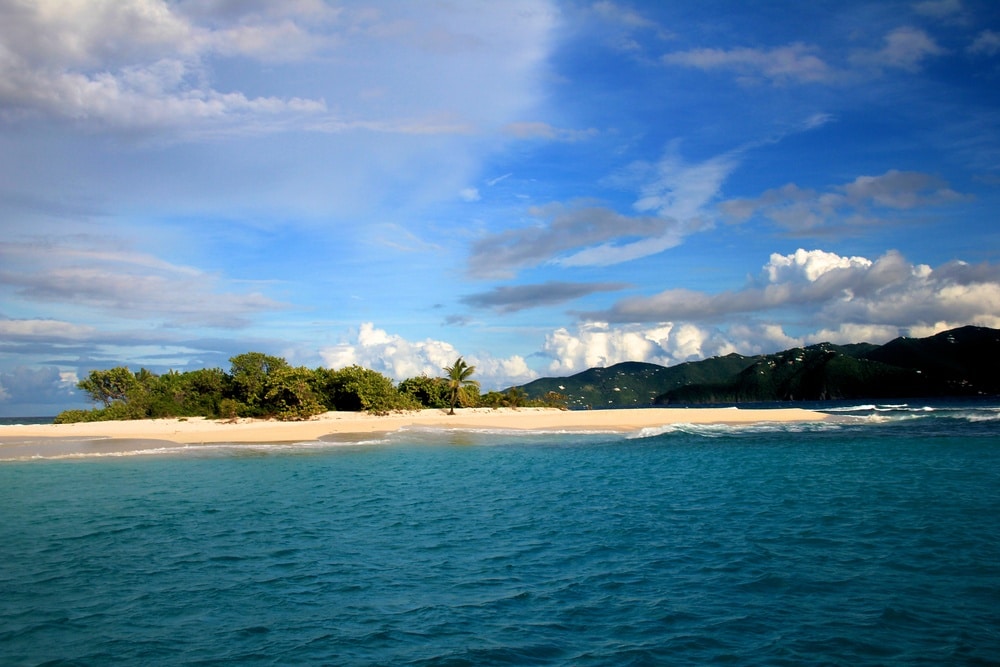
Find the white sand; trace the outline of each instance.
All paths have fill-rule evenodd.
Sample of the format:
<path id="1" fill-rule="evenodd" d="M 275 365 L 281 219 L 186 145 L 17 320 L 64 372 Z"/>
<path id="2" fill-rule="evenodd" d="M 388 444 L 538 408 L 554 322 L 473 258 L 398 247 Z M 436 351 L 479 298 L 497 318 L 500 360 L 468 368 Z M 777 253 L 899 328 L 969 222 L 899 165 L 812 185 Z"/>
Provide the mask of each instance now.
<path id="1" fill-rule="evenodd" d="M 826 414 L 800 409 L 669 408 L 619 409 L 575 411 L 541 408 L 498 409 L 476 408 L 457 410 L 454 416 L 442 410 L 424 410 L 380 416 L 349 412 L 329 412 L 307 421 L 289 422 L 262 420 L 240 420 L 236 423 L 202 418 L 99 422 L 69 424 L 0 426 L 0 446 L 42 438 L 104 438 L 166 441 L 184 444 L 231 443 L 266 443 L 311 441 L 327 435 L 392 432 L 408 425 L 465 430 L 491 429 L 540 430 L 578 430 L 623 432 L 674 424 L 745 424 L 763 422 L 807 422 L 827 420 Z"/>

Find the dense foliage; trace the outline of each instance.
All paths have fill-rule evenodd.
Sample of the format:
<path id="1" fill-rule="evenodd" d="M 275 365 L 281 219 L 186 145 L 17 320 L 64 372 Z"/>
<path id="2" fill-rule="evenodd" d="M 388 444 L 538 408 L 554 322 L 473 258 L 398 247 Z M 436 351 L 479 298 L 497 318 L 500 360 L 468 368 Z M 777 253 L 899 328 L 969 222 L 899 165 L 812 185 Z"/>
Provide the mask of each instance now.
<path id="1" fill-rule="evenodd" d="M 258 352 L 249 352 L 231 358 L 229 372 L 216 368 L 182 372 L 170 371 L 160 376 L 145 369 L 134 372 L 124 366 L 93 371 L 76 385 L 100 406 L 90 410 L 68 410 L 57 416 L 56 423 L 198 416 L 227 419 L 243 417 L 304 420 L 327 411 L 363 411 L 380 414 L 425 408 L 474 407 L 518 407 L 524 405 L 559 405 L 555 400 L 529 402 L 515 389 L 503 395 L 492 391 L 485 397 L 480 396 L 477 382 L 468 378 L 474 370 L 460 359 L 454 365 L 444 369 L 450 376 L 445 378 L 415 377 L 404 380 L 397 386 L 381 373 L 355 365 L 341 369 L 293 367 L 284 359 Z M 457 368 L 458 384 L 450 375 Z"/>

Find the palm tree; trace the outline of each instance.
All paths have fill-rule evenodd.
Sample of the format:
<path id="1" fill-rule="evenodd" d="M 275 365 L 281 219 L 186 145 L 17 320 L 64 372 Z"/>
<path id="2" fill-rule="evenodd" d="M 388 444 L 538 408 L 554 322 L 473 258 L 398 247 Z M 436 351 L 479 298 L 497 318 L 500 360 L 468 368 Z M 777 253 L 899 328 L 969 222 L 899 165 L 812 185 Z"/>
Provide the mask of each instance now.
<path id="1" fill-rule="evenodd" d="M 469 366 L 464 360 L 460 356 L 453 365 L 442 369 L 447 373 L 445 379 L 448 384 L 448 389 L 450 396 L 450 410 L 449 415 L 455 415 L 455 406 L 462 400 L 466 398 L 465 387 L 470 386 L 479 387 L 478 381 L 468 379 L 475 372 L 475 366 Z"/>

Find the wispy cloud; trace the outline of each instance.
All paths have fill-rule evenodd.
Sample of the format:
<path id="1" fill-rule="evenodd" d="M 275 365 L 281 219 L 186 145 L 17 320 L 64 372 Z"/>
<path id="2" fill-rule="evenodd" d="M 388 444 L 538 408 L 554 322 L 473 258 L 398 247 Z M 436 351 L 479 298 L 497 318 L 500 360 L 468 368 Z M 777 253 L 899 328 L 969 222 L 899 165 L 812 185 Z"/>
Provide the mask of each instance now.
<path id="1" fill-rule="evenodd" d="M 994 56 L 1000 53 L 1000 32 L 989 30 L 982 30 L 976 37 L 966 50 L 970 53 L 977 55 L 990 56 Z"/>
<path id="2" fill-rule="evenodd" d="M 477 308 L 490 308 L 502 313 L 508 313 L 538 307 L 556 305 L 599 292 L 616 291 L 627 288 L 628 284 L 619 282 L 603 283 L 575 283 L 559 281 L 548 281 L 540 284 L 496 287 L 492 290 L 462 297 L 461 302 Z"/>
<path id="3" fill-rule="evenodd" d="M 943 18 L 961 13 L 964 9 L 961 0 L 922 0 L 914 4 L 913 8 L 919 14 L 935 18 Z"/>
<path id="4" fill-rule="evenodd" d="M 253 315 L 280 310 L 288 306 L 257 292 L 236 292 L 219 290 L 220 278 L 186 266 L 175 265 L 149 255 L 128 251 L 101 250 L 42 240 L 37 242 L 7 242 L 0 244 L 0 255 L 5 266 L 0 272 L 0 287 L 33 302 L 90 308 L 124 319 L 148 319 L 175 326 L 243 327 Z"/>
<path id="5" fill-rule="evenodd" d="M 668 53 L 662 57 L 662 62 L 668 65 L 683 66 L 709 71 L 732 71 L 747 81 L 763 80 L 778 84 L 793 82 L 804 83 L 829 81 L 835 72 L 818 54 L 817 48 L 801 43 L 767 49 L 743 47 L 730 49 L 702 48 Z"/>
<path id="6" fill-rule="evenodd" d="M 720 203 L 719 208 L 730 222 L 742 222 L 761 215 L 793 233 L 849 233 L 862 227 L 885 222 L 892 212 L 947 204 L 961 201 L 966 198 L 952 189 L 942 179 L 926 173 L 891 170 L 879 176 L 859 176 L 853 181 L 821 192 L 791 184 L 767 191 L 754 199 L 732 199 Z"/>
<path id="7" fill-rule="evenodd" d="M 29 341 L 34 343 L 56 341 L 62 342 L 73 341 L 81 341 L 93 338 L 99 334 L 98 330 L 92 326 L 51 319 L 6 319 L 0 318 L 0 335 L 6 342 Z"/>
<path id="8" fill-rule="evenodd" d="M 942 47 L 924 30 L 910 26 L 901 26 L 886 33 L 879 46 L 853 49 L 846 62 L 832 62 L 818 46 L 798 42 L 776 47 L 699 48 L 668 53 L 660 59 L 665 65 L 686 67 L 707 71 L 731 72 L 743 83 L 802 84 L 816 83 L 829 84 L 846 84 L 886 69 L 917 72 L 929 58 L 946 54 L 947 50 Z"/>
<path id="9" fill-rule="evenodd" d="M 556 260 L 569 252 L 615 239 L 660 236 L 671 226 L 668 221 L 652 216 L 629 217 L 604 207 L 580 203 L 569 207 L 556 203 L 530 209 L 529 213 L 540 222 L 534 226 L 509 230 L 483 237 L 474 244 L 467 263 L 469 274 L 476 278 L 511 277 L 517 270 Z"/>
<path id="10" fill-rule="evenodd" d="M 898 69 L 916 73 L 928 57 L 943 55 L 947 51 L 938 45 L 924 30 L 904 25 L 891 31 L 885 36 L 882 48 L 875 50 L 858 50 L 851 55 L 851 62 L 856 65 L 869 67 Z"/>
<path id="11" fill-rule="evenodd" d="M 598 130 L 591 128 L 584 130 L 578 130 L 558 128 L 544 122 L 536 121 L 521 121 L 507 124 L 503 129 L 504 134 L 520 139 L 540 139 L 571 142 L 579 141 L 591 138 L 598 134 Z"/>

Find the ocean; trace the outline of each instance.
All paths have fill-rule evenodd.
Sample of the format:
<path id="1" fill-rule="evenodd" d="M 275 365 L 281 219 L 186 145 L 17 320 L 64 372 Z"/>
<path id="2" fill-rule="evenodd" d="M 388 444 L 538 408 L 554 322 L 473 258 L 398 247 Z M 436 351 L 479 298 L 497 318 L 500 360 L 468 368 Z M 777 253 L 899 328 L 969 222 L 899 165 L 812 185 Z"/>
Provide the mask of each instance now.
<path id="1" fill-rule="evenodd" d="M 0 461 L 0 665 L 1000 665 L 1000 403 L 980 401 L 874 405 L 815 404 L 837 416 L 836 423 L 729 427 L 677 425 L 635 434 L 462 432 L 411 428 L 378 440 L 171 448 L 110 455 Z"/>

